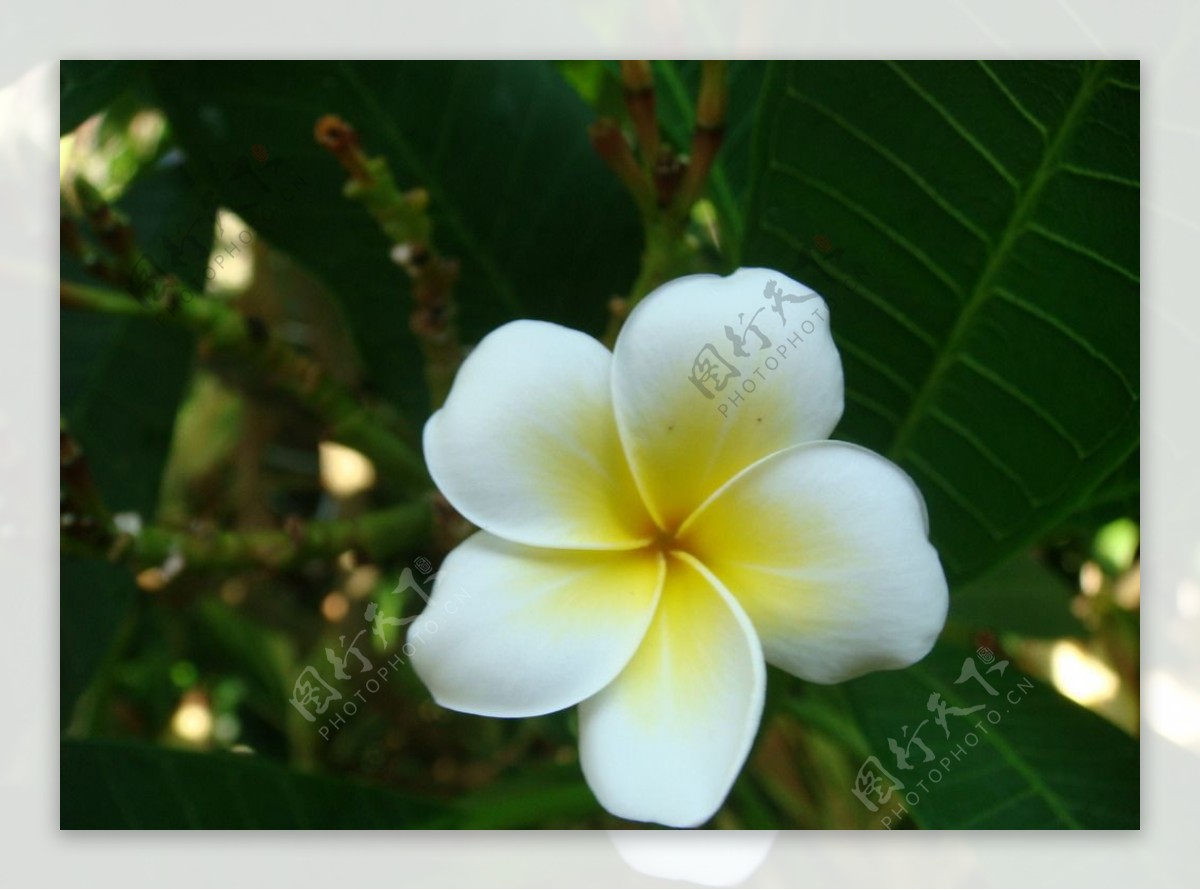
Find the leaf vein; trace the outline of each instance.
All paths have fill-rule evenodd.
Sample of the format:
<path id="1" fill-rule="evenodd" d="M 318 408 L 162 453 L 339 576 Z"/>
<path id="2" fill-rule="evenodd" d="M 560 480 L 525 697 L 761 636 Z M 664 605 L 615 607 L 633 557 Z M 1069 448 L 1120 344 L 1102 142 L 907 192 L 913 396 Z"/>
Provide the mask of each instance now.
<path id="1" fill-rule="evenodd" d="M 1015 190 L 1019 190 L 1017 178 L 986 148 L 983 143 L 962 124 L 924 87 L 903 70 L 897 63 L 889 61 L 885 65 L 895 74 L 919 97 L 927 104 L 1008 183 Z"/>
<path id="2" fill-rule="evenodd" d="M 892 227 L 859 204 L 840 192 L 817 179 L 806 175 L 799 169 L 781 162 L 772 161 L 771 168 L 791 177 L 821 192 L 866 222 L 902 249 L 921 264 L 932 274 L 960 301 L 964 298 L 963 290 L 959 284 L 924 252 Z"/>
<path id="3" fill-rule="evenodd" d="M 1001 375 L 981 364 L 972 357 L 965 355 L 961 357 L 962 365 L 990 383 L 1023 405 L 1055 432 L 1073 448 L 1077 458 L 1082 460 L 1087 456 L 1087 452 L 1074 435 L 1043 406 L 1016 387 Z"/>
<path id="4" fill-rule="evenodd" d="M 947 479 L 916 453 L 909 453 L 906 459 L 907 463 L 917 469 L 937 487 L 941 489 L 960 509 L 973 519 L 988 535 L 992 540 L 997 542 L 1003 539 L 1003 533 L 994 527 L 985 514 L 951 482 Z"/>
<path id="5" fill-rule="evenodd" d="M 872 412 L 890 422 L 895 423 L 898 419 L 897 414 L 880 403 L 848 387 L 845 390 L 846 397 L 856 402 Z"/>
<path id="6" fill-rule="evenodd" d="M 1077 331 L 1055 316 L 1004 288 L 997 287 L 995 293 L 1002 299 L 1052 327 L 1084 350 L 1116 377 L 1130 396 L 1136 398 L 1138 393 L 1127 377 L 1111 359 L 1093 345 Z"/>
<path id="7" fill-rule="evenodd" d="M 913 386 L 886 363 L 877 358 L 869 352 L 851 341 L 843 338 L 837 338 L 838 349 L 849 354 L 882 376 L 907 395 L 911 396 L 914 392 Z"/>
<path id="8" fill-rule="evenodd" d="M 1032 232 L 1049 241 L 1090 260 L 1103 267 L 1120 275 L 1135 284 L 1140 284 L 1139 276 L 1087 246 L 1078 243 L 1035 222 L 1030 222 L 1027 226 L 1028 231 Z"/>
<path id="9" fill-rule="evenodd" d="M 894 457 L 903 452 L 942 380 L 953 364 L 958 360 L 967 361 L 959 353 L 977 314 L 993 291 L 993 283 L 1005 265 L 1026 227 L 1047 182 L 1052 175 L 1067 141 L 1079 124 L 1089 101 L 1102 84 L 1101 74 L 1105 68 L 1102 63 L 1086 74 L 1075 97 L 1054 137 L 1048 146 L 1026 189 L 1020 197 L 996 247 L 984 267 L 977 282 L 947 338 L 942 352 L 936 357 L 924 382 L 913 401 L 902 425 L 898 428 L 889 452 Z M 1078 443 L 1046 410 L 989 370 L 975 363 L 974 370 L 1025 403 L 1071 443 L 1080 457 L 1085 456 Z"/>
<path id="10" fill-rule="evenodd" d="M 935 407 L 930 410 L 931 416 L 978 452 L 984 459 L 998 470 L 1018 488 L 1031 507 L 1035 509 L 1040 508 L 1044 503 L 1029 488 L 1024 479 L 1003 460 L 984 444 L 976 434 L 940 409 Z"/>
<path id="11" fill-rule="evenodd" d="M 834 278 L 853 292 L 860 294 L 865 299 L 890 317 L 911 334 L 932 349 L 936 347 L 936 339 L 883 298 L 866 287 L 853 275 L 839 269 L 814 250 L 809 248 L 785 230 L 770 223 L 763 222 L 762 227 L 765 232 L 773 235 L 792 249 L 806 253 L 822 271 Z"/>
<path id="12" fill-rule="evenodd" d="M 1060 164 L 1058 169 L 1069 174 L 1112 183 L 1140 190 L 1140 181 L 1106 171 L 1097 170 L 1065 162 Z"/>
<path id="13" fill-rule="evenodd" d="M 788 98 L 809 106 L 854 138 L 882 157 L 914 184 L 942 210 L 985 244 L 990 245 L 991 239 L 982 227 L 968 218 L 956 207 L 936 190 L 907 163 L 885 146 L 838 114 L 789 84 L 785 88 Z"/>
<path id="14" fill-rule="evenodd" d="M 1040 133 L 1044 142 L 1048 135 L 1048 130 L 1045 124 L 1041 121 L 1026 108 L 986 61 L 978 60 L 979 65 L 986 75 L 1007 99 L 1017 112 Z"/>
<path id="15" fill-rule="evenodd" d="M 1028 787 L 1032 788 L 1047 804 L 1058 818 L 1070 828 L 1079 829 L 1083 827 L 1074 817 L 1064 802 L 1042 779 L 1026 760 L 1003 739 L 997 730 L 985 734 L 984 738 L 1016 772 L 1024 778 Z M 917 676 L 922 677 L 926 685 L 932 688 L 939 688 L 944 698 L 956 707 L 965 704 L 960 696 L 946 685 L 933 677 L 918 664 L 909 669 Z"/>

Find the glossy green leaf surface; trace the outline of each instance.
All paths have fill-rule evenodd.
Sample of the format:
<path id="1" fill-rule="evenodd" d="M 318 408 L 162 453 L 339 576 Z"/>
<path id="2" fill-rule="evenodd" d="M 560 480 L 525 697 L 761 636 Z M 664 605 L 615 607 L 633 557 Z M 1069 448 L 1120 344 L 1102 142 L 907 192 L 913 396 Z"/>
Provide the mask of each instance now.
<path id="1" fill-rule="evenodd" d="M 928 501 L 933 536 L 953 582 L 972 576 L 1071 514 L 1136 448 L 1139 426 L 1139 91 L 1137 63 L 794 63 L 774 64 L 768 73 L 754 139 L 754 183 L 747 219 L 743 263 L 778 267 L 826 295 L 846 370 L 848 407 L 838 434 L 890 455 L 914 476 Z"/>
<path id="2" fill-rule="evenodd" d="M 877 792 L 865 794 L 864 805 L 884 827 L 896 827 L 908 815 L 922 828 L 1016 828 L 1029 829 L 1138 828 L 1139 821 L 1138 742 L 1097 716 L 1062 697 L 1041 682 L 1028 679 L 1013 663 L 999 669 L 1004 656 L 990 651 L 979 654 L 940 644 L 923 662 L 904 671 L 875 673 L 844 686 L 874 760 L 864 766 L 882 780 Z M 906 750 L 907 769 L 898 764 L 897 750 Z M 886 804 L 882 800 L 889 787 L 894 789 Z"/>
<path id="3" fill-rule="evenodd" d="M 201 753 L 174 751 L 141 744 L 95 740 L 67 741 L 61 746 L 61 827 L 65 829 L 107 828 L 142 829 L 342 829 L 432 827 L 448 810 L 441 804 L 349 782 L 298 773 L 251 754 Z"/>

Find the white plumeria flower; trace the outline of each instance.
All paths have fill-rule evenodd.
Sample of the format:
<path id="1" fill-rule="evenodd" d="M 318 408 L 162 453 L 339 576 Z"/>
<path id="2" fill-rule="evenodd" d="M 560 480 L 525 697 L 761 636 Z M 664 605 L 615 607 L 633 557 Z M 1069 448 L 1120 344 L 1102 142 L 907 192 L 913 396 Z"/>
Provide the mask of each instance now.
<path id="1" fill-rule="evenodd" d="M 906 667 L 925 656 L 945 623 L 947 583 L 929 535 L 923 499 L 905 472 L 872 451 L 828 438 L 843 413 L 843 376 L 824 301 L 810 289 L 770 269 L 743 269 L 727 277 L 700 274 L 668 282 L 643 300 L 629 317 L 612 353 L 586 334 L 548 323 L 517 320 L 487 335 L 462 366 L 445 405 L 424 427 L 424 451 L 433 479 L 456 509 L 482 529 L 447 556 L 426 609 L 412 627 L 406 651 L 439 705 L 466 713 L 511 718 L 546 714 L 578 704 L 581 769 L 601 804 L 618 817 L 679 827 L 698 826 L 717 812 L 747 757 L 762 715 L 766 661 L 810 682 L 837 683 L 874 670 Z"/>

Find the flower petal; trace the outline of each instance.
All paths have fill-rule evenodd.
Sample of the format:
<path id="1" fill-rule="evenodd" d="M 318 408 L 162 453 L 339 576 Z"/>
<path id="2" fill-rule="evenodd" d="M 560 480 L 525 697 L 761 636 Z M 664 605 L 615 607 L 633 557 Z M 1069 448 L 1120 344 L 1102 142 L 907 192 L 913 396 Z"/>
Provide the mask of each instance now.
<path id="1" fill-rule="evenodd" d="M 603 807 L 622 818 L 680 827 L 696 826 L 708 820 L 720 807 L 748 755 L 761 715 L 765 685 L 765 667 L 760 646 L 747 617 L 720 584 L 689 556 L 674 554 L 668 561 L 667 579 L 654 621 L 633 658 L 615 681 L 580 706 L 580 753 L 584 775 Z"/>
<path id="2" fill-rule="evenodd" d="M 424 452 L 433 480 L 457 510 L 480 527 L 514 541 L 535 546 L 590 549 L 619 549 L 644 545 L 653 529 L 635 486 L 617 434 L 611 400 L 611 355 L 597 340 L 576 331 L 544 322 L 518 321 L 502 326 L 484 338 L 461 366 L 445 406 L 431 417 L 424 430 Z"/>
<path id="3" fill-rule="evenodd" d="M 840 359 L 830 334 L 828 309 L 823 299 L 809 288 L 772 270 L 749 268 L 725 277 L 697 275 L 671 281 L 643 299 L 628 319 L 616 343 L 613 368 L 614 401 L 621 438 L 650 511 L 665 529 L 677 527 L 706 497 L 740 470 L 766 455 L 801 442 L 827 438 L 839 420 L 843 409 L 843 379 Z M 738 356 L 731 338 L 742 340 Z"/>
<path id="4" fill-rule="evenodd" d="M 439 571 L 429 603 L 411 627 L 404 652 L 437 702 L 446 708 L 485 716 L 516 717 L 540 715 L 571 706 L 601 689 L 615 678 L 636 650 L 653 616 L 665 573 L 663 556 L 649 550 L 606 552 L 533 549 L 479 531 L 450 553 Z"/>
<path id="5" fill-rule="evenodd" d="M 812 682 L 837 683 L 873 670 L 905 667 L 926 656 L 944 623 L 948 604 L 947 584 L 936 552 L 927 539 L 927 520 L 921 492 L 902 470 L 874 452 L 843 442 L 829 441 L 800 445 L 759 462 L 714 495 L 680 530 L 679 541 L 723 582 L 753 620 L 768 662 Z"/>

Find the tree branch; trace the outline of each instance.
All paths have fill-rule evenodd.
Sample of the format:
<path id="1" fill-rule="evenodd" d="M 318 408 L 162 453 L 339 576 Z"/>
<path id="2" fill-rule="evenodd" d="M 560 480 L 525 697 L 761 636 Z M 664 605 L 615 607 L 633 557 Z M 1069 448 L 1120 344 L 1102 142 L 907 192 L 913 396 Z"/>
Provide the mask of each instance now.
<path id="1" fill-rule="evenodd" d="M 91 475 L 83 449 L 63 424 L 60 433 L 60 522 L 63 550 L 120 562 L 139 572 L 149 570 L 157 575 L 138 579 L 145 584 L 161 586 L 186 568 L 225 569 L 261 566 L 277 569 L 288 567 L 310 558 L 333 557 L 347 550 L 359 551 L 378 561 L 417 545 L 436 547 L 433 534 L 434 492 L 415 500 L 343 520 L 306 522 L 294 516 L 285 520 L 283 528 L 237 532 L 221 531 L 185 531 L 154 526 L 140 527 L 137 519 L 113 515 L 101 499 Z"/>
<path id="2" fill-rule="evenodd" d="M 199 333 L 208 347 L 240 355 L 249 361 L 267 381 L 287 392 L 323 420 L 332 439 L 360 451 L 375 463 L 381 478 L 399 488 L 414 493 L 431 489 L 428 473 L 419 455 L 405 444 L 391 429 L 332 378 L 315 362 L 303 356 L 224 303 L 208 299 L 181 300 L 169 292 L 153 303 L 139 301 L 128 295 L 103 288 L 62 282 L 60 292 L 62 306 L 128 317 L 148 318 L 161 317 Z"/>
<path id="3" fill-rule="evenodd" d="M 432 224 L 427 211 L 430 196 L 425 190 L 418 188 L 403 192 L 397 187 L 385 157 L 368 158 L 361 149 L 358 134 L 348 123 L 334 115 L 326 115 L 317 121 L 314 134 L 317 142 L 335 156 L 350 176 L 344 187 L 345 196 L 363 204 L 392 244 L 391 258 L 406 271 L 412 282 L 413 309 L 410 314 L 410 327 L 423 351 L 426 382 L 432 410 L 443 404 L 465 353 L 460 342 L 456 323 L 457 307 L 453 291 L 458 275 L 458 261 L 439 255 L 432 242 Z"/>
<path id="4" fill-rule="evenodd" d="M 590 135 L 595 151 L 624 184 L 639 208 L 645 241 L 639 274 L 627 296 L 613 298 L 609 304 L 609 324 L 601 342 L 612 349 L 626 318 L 640 300 L 659 285 L 695 270 L 696 248 L 686 235 L 692 208 L 702 195 L 723 137 L 728 103 L 727 71 L 724 62 L 703 62 L 690 157 L 678 154 L 659 136 L 652 70 L 647 61 L 621 62 L 625 103 L 637 134 L 640 165 L 616 120 L 603 117 L 591 126 Z"/>
<path id="5" fill-rule="evenodd" d="M 116 541 L 113 550 L 116 558 L 135 567 L 163 566 L 173 559 L 182 560 L 181 566 L 208 569 L 231 569 L 259 565 L 277 569 L 291 566 L 310 558 L 335 556 L 347 550 L 361 551 L 375 560 L 381 560 L 413 546 L 429 542 L 431 533 L 431 506 L 427 498 L 411 503 L 379 510 L 350 519 L 304 523 L 291 520 L 285 529 L 237 532 L 217 531 L 210 533 L 182 532 L 150 526 Z"/>

